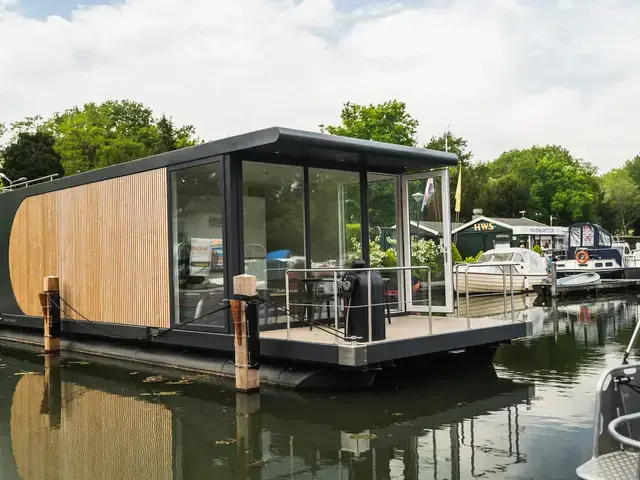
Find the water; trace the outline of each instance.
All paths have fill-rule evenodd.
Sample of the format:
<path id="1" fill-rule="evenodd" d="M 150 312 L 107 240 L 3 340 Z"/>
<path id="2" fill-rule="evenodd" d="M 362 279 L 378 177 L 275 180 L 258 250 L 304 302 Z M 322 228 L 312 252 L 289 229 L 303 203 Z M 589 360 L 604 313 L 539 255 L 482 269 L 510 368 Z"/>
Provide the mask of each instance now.
<path id="1" fill-rule="evenodd" d="M 1 480 L 198 479 L 256 478 L 267 479 L 457 479 L 478 478 L 505 479 L 554 479 L 575 478 L 575 468 L 590 457 L 595 382 L 602 369 L 619 363 L 640 310 L 638 296 L 622 296 L 579 305 L 551 307 L 530 307 L 531 299 L 518 298 L 520 312 L 534 321 L 535 336 L 498 350 L 493 368 L 453 372 L 398 388 L 353 394 L 306 394 L 263 388 L 258 405 L 240 403 L 230 383 L 207 379 L 154 378 L 151 374 L 83 361 L 62 359 L 59 366 L 50 370 L 48 387 L 44 356 L 3 348 L 0 363 L 0 476 Z M 61 376 L 62 407 L 57 411 L 53 394 L 49 399 L 45 393 L 56 389 L 56 374 Z"/>

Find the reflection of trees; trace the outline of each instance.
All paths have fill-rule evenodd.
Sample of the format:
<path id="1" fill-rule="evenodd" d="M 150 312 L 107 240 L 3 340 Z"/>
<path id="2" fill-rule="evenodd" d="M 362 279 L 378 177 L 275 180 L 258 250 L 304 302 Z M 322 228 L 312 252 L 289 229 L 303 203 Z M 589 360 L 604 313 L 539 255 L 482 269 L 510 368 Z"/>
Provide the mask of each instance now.
<path id="1" fill-rule="evenodd" d="M 606 300 L 588 304 L 566 306 L 564 311 L 560 312 L 552 310 L 546 322 L 552 321 L 555 331 L 522 340 L 498 349 L 494 358 L 494 363 L 505 366 L 510 370 L 521 373 L 532 374 L 542 378 L 574 378 L 579 371 L 601 361 L 606 353 L 603 348 L 608 338 L 621 345 L 626 345 L 633 331 L 632 318 L 627 315 L 624 305 L 618 305 Z"/>

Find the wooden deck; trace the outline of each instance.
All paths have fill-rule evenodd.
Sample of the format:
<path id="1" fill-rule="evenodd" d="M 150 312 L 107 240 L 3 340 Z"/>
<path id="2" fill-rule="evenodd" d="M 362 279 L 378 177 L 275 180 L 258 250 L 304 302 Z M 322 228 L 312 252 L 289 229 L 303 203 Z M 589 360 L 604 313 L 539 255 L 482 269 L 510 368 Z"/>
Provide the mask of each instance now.
<path id="1" fill-rule="evenodd" d="M 470 327 L 469 329 L 467 317 L 433 316 L 432 331 L 429 335 L 429 317 L 417 315 L 402 316 L 392 317 L 392 324 L 386 324 L 386 340 L 381 340 L 373 343 L 403 340 L 420 337 L 425 337 L 450 334 L 468 330 L 502 326 L 511 322 L 509 315 L 507 321 L 500 317 L 488 317 L 470 318 Z M 291 328 L 290 340 L 326 344 L 336 344 L 336 336 L 317 328 L 310 329 L 307 325 L 306 327 Z M 260 333 L 261 338 L 287 339 L 287 331 L 285 327 L 284 329 L 265 331 Z"/>

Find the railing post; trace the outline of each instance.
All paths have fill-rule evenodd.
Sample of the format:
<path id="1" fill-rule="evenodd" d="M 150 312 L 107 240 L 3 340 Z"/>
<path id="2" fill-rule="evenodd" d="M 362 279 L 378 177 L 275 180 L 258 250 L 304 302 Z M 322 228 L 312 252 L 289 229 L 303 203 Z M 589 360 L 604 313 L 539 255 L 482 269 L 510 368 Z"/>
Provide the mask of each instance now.
<path id="1" fill-rule="evenodd" d="M 432 313 L 432 294 L 431 273 L 431 269 L 432 268 L 428 267 L 428 298 L 429 320 L 429 333 L 431 336 L 432 332 L 432 320 L 433 322 Z"/>
<path id="2" fill-rule="evenodd" d="M 237 391 L 248 393 L 258 391 L 260 386 L 260 351 L 258 317 L 257 306 L 255 302 L 247 302 L 246 297 L 252 298 L 257 295 L 256 286 L 256 277 L 244 274 L 234 277 L 234 295 L 243 299 L 232 299 L 231 306 L 234 323 L 235 376 L 236 387 Z"/>
<path id="3" fill-rule="evenodd" d="M 371 276 L 371 269 L 367 270 L 368 293 L 368 341 L 372 343 L 372 299 Z"/>
<path id="4" fill-rule="evenodd" d="M 44 278 L 43 294 L 40 294 L 40 301 L 44 316 L 44 349 L 45 353 L 60 352 L 61 315 L 60 312 L 60 302 L 59 279 L 57 276 L 48 276 Z"/>
<path id="5" fill-rule="evenodd" d="M 290 309 L 290 295 L 289 291 L 290 287 L 289 278 L 289 270 L 285 270 L 285 298 L 287 314 L 286 313 L 287 323 L 287 329 L 286 338 L 290 340 L 290 313 L 289 315 Z"/>
<path id="6" fill-rule="evenodd" d="M 334 299 L 334 320 L 335 330 L 338 331 L 339 329 L 339 316 L 338 301 L 338 297 L 337 270 L 333 270 L 333 277 Z M 335 334 L 335 342 L 339 344 L 339 337 Z"/>
<path id="7" fill-rule="evenodd" d="M 511 267 L 510 272 L 510 288 L 511 300 L 511 312 L 512 322 L 515 322 L 514 301 L 513 277 L 513 271 L 514 267 Z"/>
<path id="8" fill-rule="evenodd" d="M 469 291 L 468 272 L 470 265 L 471 264 L 467 264 L 466 266 L 465 264 L 465 287 L 466 307 L 466 311 L 468 323 L 468 324 L 470 328 L 470 310 Z"/>

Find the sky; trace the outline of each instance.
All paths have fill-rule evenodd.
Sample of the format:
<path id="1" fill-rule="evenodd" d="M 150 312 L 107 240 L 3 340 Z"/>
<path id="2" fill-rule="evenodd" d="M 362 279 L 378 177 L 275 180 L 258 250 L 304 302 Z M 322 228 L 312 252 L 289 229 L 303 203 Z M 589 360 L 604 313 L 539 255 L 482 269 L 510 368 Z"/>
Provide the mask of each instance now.
<path id="1" fill-rule="evenodd" d="M 575 156 L 596 164 L 601 172 L 617 167 L 640 152 L 638 111 L 640 107 L 640 5 L 637 0 L 131 0 L 110 3 L 104 0 L 47 0 L 0 0 L 0 122 L 9 123 L 34 114 L 48 115 L 82 103 L 126 98 L 144 103 L 158 115 L 165 113 L 178 123 L 195 125 L 199 137 L 211 140 L 275 125 L 317 131 L 319 124 L 337 124 L 343 102 L 380 103 L 394 98 L 406 102 L 410 114 L 419 121 L 419 138 L 422 143 L 448 129 L 467 140 L 476 160 L 492 160 L 505 150 L 555 143 L 568 148 Z"/>

